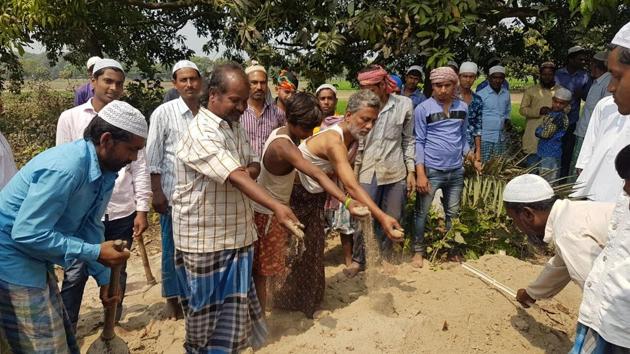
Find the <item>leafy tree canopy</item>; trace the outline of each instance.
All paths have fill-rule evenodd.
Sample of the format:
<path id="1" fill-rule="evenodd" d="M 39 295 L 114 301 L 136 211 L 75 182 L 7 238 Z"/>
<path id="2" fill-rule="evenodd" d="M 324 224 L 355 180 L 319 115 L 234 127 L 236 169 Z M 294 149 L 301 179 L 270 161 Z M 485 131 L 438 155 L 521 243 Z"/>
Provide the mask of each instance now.
<path id="1" fill-rule="evenodd" d="M 410 63 L 434 67 L 450 60 L 475 60 L 483 67 L 491 57 L 499 58 L 512 69 L 512 74 L 522 76 L 532 72 L 537 64 L 545 60 L 564 61 L 564 54 L 570 46 L 578 44 L 594 49 L 602 49 L 620 27 L 630 20 L 630 2 L 626 0 L 555 0 L 541 1 L 519 0 L 335 0 L 81 0 L 5 0 L 0 3 L 0 87 L 8 79 L 12 88 L 19 87 L 23 74 L 19 59 L 25 45 L 37 40 L 46 47 L 48 59 L 54 64 L 60 57 L 80 67 L 91 55 L 108 56 L 137 67 L 150 78 L 156 73 L 156 63 L 170 64 L 193 54 L 178 31 L 191 22 L 201 37 L 209 38 L 203 49 L 207 51 L 223 51 L 227 59 L 242 60 L 246 55 L 270 66 L 293 68 L 315 85 L 344 72 L 351 77 L 370 59 L 385 64 L 390 70 L 403 71 Z"/>

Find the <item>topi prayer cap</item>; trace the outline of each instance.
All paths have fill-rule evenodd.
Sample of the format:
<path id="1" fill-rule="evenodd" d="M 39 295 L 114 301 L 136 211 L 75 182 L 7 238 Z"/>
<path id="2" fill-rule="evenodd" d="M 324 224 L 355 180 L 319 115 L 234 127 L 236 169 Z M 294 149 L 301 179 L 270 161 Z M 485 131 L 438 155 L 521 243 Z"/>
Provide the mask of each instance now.
<path id="1" fill-rule="evenodd" d="M 586 51 L 586 49 L 580 46 L 574 46 L 568 49 L 568 55 L 572 55 L 572 54 Z"/>
<path id="2" fill-rule="evenodd" d="M 491 67 L 489 70 L 489 76 L 490 76 L 496 73 L 500 73 L 505 75 L 505 71 L 506 72 L 504 67 L 500 65 L 498 65 Z"/>
<path id="3" fill-rule="evenodd" d="M 554 97 L 561 100 L 566 101 L 571 101 L 572 97 L 572 95 L 571 91 L 563 87 L 559 87 L 555 92 L 553 96 Z"/>
<path id="4" fill-rule="evenodd" d="M 540 69 L 546 68 L 550 68 L 555 70 L 556 68 L 556 64 L 550 61 L 546 61 L 548 62 L 544 62 L 540 65 Z"/>
<path id="5" fill-rule="evenodd" d="M 417 71 L 421 74 L 419 75 L 423 75 L 423 70 L 421 66 L 417 65 L 412 65 L 406 70 L 406 74 L 408 74 L 413 71 Z"/>
<path id="6" fill-rule="evenodd" d="M 148 134 L 148 126 L 145 118 L 141 112 L 126 102 L 115 100 L 105 106 L 97 115 L 110 124 L 116 127 L 129 132 L 146 139 Z"/>
<path id="7" fill-rule="evenodd" d="M 478 65 L 473 62 L 467 61 L 462 63 L 459 69 L 459 73 L 471 73 L 476 75 L 478 72 Z"/>
<path id="8" fill-rule="evenodd" d="M 172 70 L 172 74 L 175 74 L 176 71 L 180 69 L 187 68 L 191 68 L 195 70 L 201 75 L 200 71 L 195 63 L 191 61 L 187 60 L 182 60 L 180 61 L 179 61 L 174 65 Z"/>
<path id="9" fill-rule="evenodd" d="M 555 196 L 555 194 L 551 186 L 543 177 L 532 174 L 524 174 L 514 178 L 506 184 L 503 193 L 503 202 L 522 203 L 530 203 L 548 200 Z"/>
<path id="10" fill-rule="evenodd" d="M 261 71 L 267 74 L 267 73 L 266 69 L 255 60 L 252 60 L 251 65 L 249 66 L 245 69 L 245 73 L 249 75 L 249 74 L 257 71 Z"/>
<path id="11" fill-rule="evenodd" d="M 331 84 L 326 84 L 328 83 L 320 85 L 316 90 L 315 93 L 316 97 L 317 96 L 319 92 L 325 89 L 329 89 L 333 91 L 335 94 L 335 95 L 337 94 L 337 90 L 336 87 Z"/>
<path id="12" fill-rule="evenodd" d="M 121 70 L 124 74 L 124 69 L 123 69 L 121 64 L 117 61 L 112 59 L 106 59 L 108 58 L 104 59 L 101 59 L 97 61 L 94 65 L 93 71 L 94 73 L 102 69 L 109 68 L 115 68 Z"/>
<path id="13" fill-rule="evenodd" d="M 624 47 L 630 49 L 630 22 L 625 25 L 617 32 L 612 41 L 611 44 Z"/>
<path id="14" fill-rule="evenodd" d="M 92 56 L 94 57 L 90 57 L 87 61 L 87 69 L 89 69 L 93 66 L 94 66 L 97 61 L 101 60 L 101 58 L 97 56 Z"/>
<path id="15" fill-rule="evenodd" d="M 454 68 L 459 68 L 459 64 L 458 66 L 457 62 L 450 60 L 452 61 L 448 61 L 447 64 L 447 66 L 456 67 Z"/>
<path id="16" fill-rule="evenodd" d="M 599 52 L 598 52 L 593 55 L 593 59 L 594 59 L 601 62 L 607 62 L 608 56 L 608 51 L 601 51 Z"/>

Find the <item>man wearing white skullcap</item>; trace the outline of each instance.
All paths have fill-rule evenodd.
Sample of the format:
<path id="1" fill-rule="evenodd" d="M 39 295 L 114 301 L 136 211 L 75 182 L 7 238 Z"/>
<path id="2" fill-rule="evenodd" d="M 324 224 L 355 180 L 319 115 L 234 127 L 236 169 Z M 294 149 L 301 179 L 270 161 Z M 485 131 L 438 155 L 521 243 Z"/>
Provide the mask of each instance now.
<path id="1" fill-rule="evenodd" d="M 630 114 L 630 34 L 630 23 L 627 23 L 616 35 L 612 41 L 613 49 L 608 57 L 608 67 L 612 77 L 608 88 L 613 97 L 606 97 L 597 104 L 588 130 L 590 130 L 600 106 L 610 106 L 616 104 L 617 112 L 610 112 L 610 124 L 617 124 L 617 130 L 623 130 L 624 134 L 614 138 L 620 142 L 605 142 L 614 146 L 608 150 L 616 156 L 614 166 L 624 191 L 619 194 L 609 226 L 608 243 L 594 262 L 585 284 L 583 298 L 579 313 L 575 344 L 571 353 L 630 353 L 630 301 L 630 274 L 628 270 L 630 266 L 630 200 L 628 196 L 630 176 L 630 148 L 628 144 L 627 122 Z M 619 150 L 613 150 L 617 144 L 626 146 Z M 608 169 L 604 172 L 610 174 L 615 172 Z M 611 160 L 608 154 L 603 159 Z M 615 182 L 615 189 L 619 182 Z"/>
<path id="2" fill-rule="evenodd" d="M 508 216 L 512 219 L 516 227 L 528 236 L 530 241 L 539 247 L 543 242 L 554 246 L 555 255 L 549 260 L 540 274 L 526 289 L 519 289 L 516 298 L 524 307 L 528 307 L 539 299 L 551 298 L 558 293 L 572 280 L 582 288 L 594 261 L 607 241 L 608 224 L 615 204 L 584 201 L 573 201 L 566 199 L 557 199 L 551 185 L 539 175 L 527 174 L 513 178 L 506 186 L 503 193 L 503 198 Z"/>
<path id="3" fill-rule="evenodd" d="M 246 68 L 244 72 L 248 75 L 250 82 L 250 95 L 247 108 L 241 117 L 240 122 L 247 133 L 251 146 L 258 156 L 260 156 L 265 142 L 273 130 L 284 125 L 286 121 L 284 112 L 279 109 L 270 97 L 270 92 L 268 86 L 268 78 L 266 69 L 256 61 L 252 61 L 252 65 Z"/>
<path id="4" fill-rule="evenodd" d="M 200 109 L 200 101 L 202 89 L 202 80 L 199 68 L 192 62 L 185 59 L 176 63 L 172 70 L 173 84 L 179 96 L 157 107 L 151 115 L 150 122 L 149 136 L 147 140 L 147 159 L 151 177 L 151 184 L 153 192 L 152 204 L 155 211 L 160 214 L 161 237 L 162 247 L 162 295 L 166 300 L 164 313 L 167 318 L 184 318 L 178 298 L 180 294 L 175 273 L 173 233 L 172 227 L 171 204 L 175 184 L 176 154 L 178 141 Z"/>
<path id="5" fill-rule="evenodd" d="M 465 102 L 468 106 L 468 112 L 467 117 L 468 123 L 467 127 L 468 131 L 468 142 L 471 149 L 474 153 L 474 167 L 480 172 L 482 168 L 481 159 L 481 145 L 482 123 L 482 118 L 483 102 L 480 96 L 473 92 L 471 88 L 477 78 L 478 72 L 478 67 L 476 63 L 468 61 L 461 64 L 459 72 L 459 98 Z"/>
<path id="6" fill-rule="evenodd" d="M 94 95 L 93 91 L 93 87 L 90 80 L 88 83 L 80 86 L 75 92 L 74 102 L 74 106 L 78 106 L 86 102 Z M 87 67 L 88 79 L 92 78 L 94 64 L 98 61 L 102 59 L 98 56 L 94 56 L 89 58 L 86 65 Z"/>
<path id="7" fill-rule="evenodd" d="M 413 105 L 413 110 L 419 104 L 425 100 L 426 100 L 426 97 L 418 87 L 418 84 L 422 81 L 424 76 L 423 74 L 422 67 L 417 65 L 411 65 L 407 70 L 404 78 L 405 82 L 401 91 L 402 95 L 409 97 L 412 101 Z"/>
<path id="8" fill-rule="evenodd" d="M 511 110 L 511 99 L 509 91 L 504 87 L 505 77 L 505 68 L 499 65 L 495 65 L 489 69 L 488 76 L 489 85 L 477 92 L 483 101 L 482 116 L 481 155 L 483 163 L 487 162 L 490 158 L 502 156 L 506 149 L 506 132 L 511 126 L 510 120 Z"/>
<path id="9" fill-rule="evenodd" d="M 147 215 L 150 208 L 151 193 L 149 172 L 147 166 L 145 150 L 138 151 L 138 158 L 127 166 L 119 173 L 111 199 L 104 214 L 105 234 L 105 239 L 121 238 L 127 241 L 130 247 L 134 237 L 139 238 L 148 227 Z M 63 112 L 60 116 L 57 126 L 56 145 L 61 145 L 83 138 L 85 129 L 97 114 L 107 114 L 115 109 L 125 109 L 120 112 L 131 112 L 129 104 L 116 101 L 122 96 L 125 77 L 120 63 L 111 59 L 100 59 L 94 66 L 94 74 L 92 80 L 95 95 L 84 104 Z M 73 326 L 77 324 L 84 286 L 88 278 L 85 270 L 86 264 L 80 260 L 76 260 L 66 268 L 61 293 L 65 306 Z M 114 115 L 120 120 L 126 120 L 132 117 L 138 118 L 129 122 L 141 123 L 138 114 L 130 115 L 126 114 Z M 146 139 L 147 134 L 139 124 L 136 128 L 128 127 L 128 129 L 134 129 L 133 133 Z M 126 268 L 122 268 L 121 275 L 121 288 L 124 295 L 126 281 Z M 117 318 L 120 319 L 122 314 L 122 303 L 117 308 Z M 118 102 L 114 106 L 104 109 L 114 102 Z M 134 108 L 133 112 L 141 113 Z"/>
<path id="10" fill-rule="evenodd" d="M 139 156 L 144 146 L 147 129 L 143 115 L 126 103 L 113 101 L 89 122 L 81 139 L 46 150 L 29 161 L 0 192 L 0 319 L 0 341 L 4 350 L 8 345 L 8 353 L 80 353 L 75 332 L 57 285 L 57 279 L 52 271 L 52 264 L 68 267 L 76 262 L 84 263 L 82 273 L 92 275 L 100 287 L 100 297 L 105 306 L 118 306 L 120 294 L 109 295 L 110 267 L 125 264 L 130 255 L 128 248 L 117 250 L 113 240 L 105 241 L 103 234 L 107 230 L 101 218 L 109 212 L 108 206 L 117 177 L 127 173 L 123 168 Z M 74 298 L 80 303 L 83 287 L 73 289 Z M 66 273 L 64 277 L 70 278 L 78 274 Z"/>

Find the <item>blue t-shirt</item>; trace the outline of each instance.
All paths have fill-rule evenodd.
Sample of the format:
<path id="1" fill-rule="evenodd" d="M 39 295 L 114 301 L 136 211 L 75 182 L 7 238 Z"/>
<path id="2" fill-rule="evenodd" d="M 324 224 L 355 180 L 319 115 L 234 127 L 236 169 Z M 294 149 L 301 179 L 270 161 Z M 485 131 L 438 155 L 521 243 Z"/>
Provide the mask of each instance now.
<path id="1" fill-rule="evenodd" d="M 541 135 L 545 127 L 545 117 L 543 117 L 543 123 L 536 128 L 535 134 L 539 139 L 537 151 L 537 155 L 541 157 L 548 157 L 560 159 L 562 155 L 562 138 L 566 133 L 568 120 L 565 119 L 566 115 L 564 112 L 556 112 L 552 111 L 546 115 L 551 118 L 553 123 L 556 127 L 555 133 L 549 138 L 542 138 Z"/>

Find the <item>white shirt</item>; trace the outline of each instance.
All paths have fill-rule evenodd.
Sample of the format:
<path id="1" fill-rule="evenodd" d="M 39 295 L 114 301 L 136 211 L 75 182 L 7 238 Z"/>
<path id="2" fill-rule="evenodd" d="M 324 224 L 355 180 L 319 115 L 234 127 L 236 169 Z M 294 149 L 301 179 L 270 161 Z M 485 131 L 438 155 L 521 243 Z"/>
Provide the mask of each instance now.
<path id="1" fill-rule="evenodd" d="M 630 348 L 630 208 L 630 198 L 623 192 L 617 201 L 609 226 L 608 243 L 594 262 L 592 269 L 586 281 L 578 321 L 594 330 L 608 342 L 626 348 Z"/>
<path id="2" fill-rule="evenodd" d="M 147 158 L 150 174 L 159 174 L 161 177 L 161 188 L 170 204 L 175 185 L 176 152 L 176 148 L 181 136 L 188 128 L 189 123 L 193 120 L 193 114 L 181 97 L 163 104 L 157 107 L 151 115 L 147 143 Z"/>
<path id="3" fill-rule="evenodd" d="M 551 210 L 545 229 L 544 242 L 554 245 L 555 254 L 547 263 L 537 279 L 528 286 L 527 292 L 534 300 L 552 297 L 558 293 L 572 280 L 582 288 L 595 260 L 605 245 L 608 237 L 608 225 L 614 209 L 614 203 L 608 203 L 585 201 L 573 201 L 566 199 L 556 201 Z"/>
<path id="4" fill-rule="evenodd" d="M 129 216 L 136 211 L 149 212 L 151 195 L 150 178 L 147 166 L 145 150 L 143 149 L 138 152 L 137 160 L 126 166 L 119 171 L 112 194 L 112 196 L 105 212 L 106 220 L 114 220 Z M 83 138 L 83 134 L 85 129 L 91 121 L 97 114 L 92 105 L 92 98 L 88 102 L 63 112 L 60 116 L 58 122 L 56 136 L 56 146 L 69 142 Z"/>
<path id="5" fill-rule="evenodd" d="M 623 187 L 623 182 L 616 172 L 614 165 L 615 158 L 621 149 L 630 144 L 630 115 L 624 116 L 620 114 L 612 96 L 608 96 L 600 100 L 593 112 L 575 168 L 583 170 L 578 178 L 574 187 L 574 192 L 570 197 L 584 197 L 596 201 L 615 202 Z"/>
<path id="6" fill-rule="evenodd" d="M 574 134 L 580 137 L 584 137 L 586 133 L 593 111 L 596 105 L 603 97 L 612 95 L 607 89 L 607 88 L 611 78 L 610 72 L 607 72 L 602 75 L 593 81 L 586 98 L 584 106 L 576 127 Z"/>
<path id="7" fill-rule="evenodd" d="M 0 132 L 0 190 L 7 184 L 12 177 L 16 174 L 17 170 L 15 163 L 13 154 L 10 146 L 8 142 Z"/>

